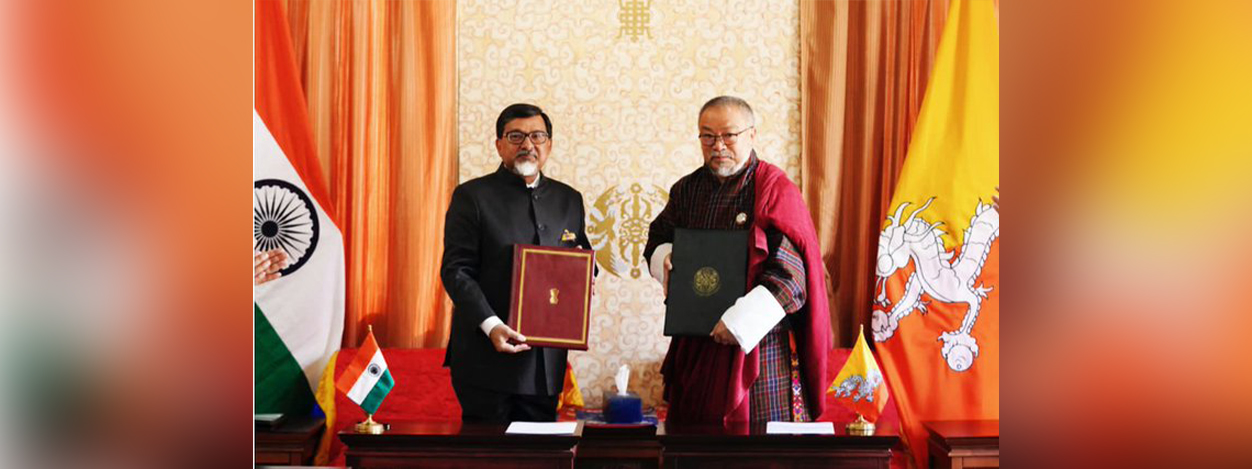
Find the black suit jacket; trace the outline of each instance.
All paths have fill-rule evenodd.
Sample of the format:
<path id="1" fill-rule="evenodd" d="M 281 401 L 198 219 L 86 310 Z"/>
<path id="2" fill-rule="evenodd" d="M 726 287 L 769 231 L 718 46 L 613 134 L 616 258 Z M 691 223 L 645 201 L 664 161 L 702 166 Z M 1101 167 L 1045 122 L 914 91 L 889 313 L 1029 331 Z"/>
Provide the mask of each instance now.
<path id="1" fill-rule="evenodd" d="M 454 304 L 449 341 L 444 365 L 450 367 L 453 381 L 505 393 L 539 395 L 555 395 L 562 391 L 567 350 L 539 347 L 516 354 L 498 353 L 478 326 L 492 314 L 507 323 L 510 303 L 513 248 L 515 244 L 591 248 L 585 230 L 583 199 L 579 192 L 567 185 L 543 175 L 535 189 L 528 189 L 523 179 L 501 166 L 494 173 L 465 182 L 454 191 L 446 219 L 441 275 L 444 287 Z M 562 235 L 567 230 L 577 236 L 574 241 L 561 241 Z"/>

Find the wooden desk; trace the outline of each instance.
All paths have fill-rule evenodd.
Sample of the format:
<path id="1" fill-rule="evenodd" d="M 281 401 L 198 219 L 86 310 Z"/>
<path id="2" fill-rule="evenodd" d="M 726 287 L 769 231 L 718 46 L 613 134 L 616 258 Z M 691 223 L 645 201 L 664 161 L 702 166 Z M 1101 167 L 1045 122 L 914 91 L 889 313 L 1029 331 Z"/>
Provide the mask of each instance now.
<path id="1" fill-rule="evenodd" d="M 301 415 L 300 417 L 290 417 L 275 429 L 256 429 L 255 440 L 255 465 L 311 465 L 318 441 L 325 427 L 325 418 Z"/>
<path id="2" fill-rule="evenodd" d="M 891 448 L 899 443 L 898 428 L 881 426 L 873 436 L 848 436 L 841 423 L 835 423 L 836 435 L 770 435 L 765 433 L 765 425 L 740 425 L 727 428 L 714 425 L 683 425 L 667 422 L 658 432 L 658 439 L 661 444 L 663 466 L 668 469 L 680 469 L 713 467 L 730 469 L 735 468 L 872 468 L 888 469 L 890 463 Z"/>
<path id="3" fill-rule="evenodd" d="M 922 422 L 928 432 L 929 464 L 931 468 L 950 468 L 954 469 L 973 468 L 999 468 L 999 424 L 998 420 L 965 420 L 963 421 L 942 421 Z"/>
<path id="4" fill-rule="evenodd" d="M 661 424 L 655 429 L 591 429 L 581 424 L 574 435 L 505 435 L 506 425 L 479 425 L 454 422 L 397 422 L 383 435 L 366 435 L 344 432 L 338 436 L 347 446 L 347 465 L 357 469 L 406 467 L 459 468 L 539 468 L 650 469 L 662 467 L 674 469 L 711 467 L 728 468 L 889 468 L 892 447 L 899 443 L 898 429 L 881 427 L 875 436 L 851 437 L 836 423 L 837 435 L 767 435 L 763 424 L 755 427 L 686 426 Z"/>
<path id="5" fill-rule="evenodd" d="M 479 425 L 456 422 L 394 422 L 384 434 L 374 435 L 341 432 L 338 437 L 347 445 L 346 464 L 357 469 L 411 467 L 438 468 L 464 468 L 468 467 L 532 469 L 573 469 L 574 449 L 578 441 L 581 428 L 572 435 L 505 435 L 506 425 Z"/>
<path id="6" fill-rule="evenodd" d="M 577 448 L 575 460 L 575 469 L 659 469 L 661 460 L 661 447 L 657 437 L 658 426 L 606 426 L 584 425 Z"/>

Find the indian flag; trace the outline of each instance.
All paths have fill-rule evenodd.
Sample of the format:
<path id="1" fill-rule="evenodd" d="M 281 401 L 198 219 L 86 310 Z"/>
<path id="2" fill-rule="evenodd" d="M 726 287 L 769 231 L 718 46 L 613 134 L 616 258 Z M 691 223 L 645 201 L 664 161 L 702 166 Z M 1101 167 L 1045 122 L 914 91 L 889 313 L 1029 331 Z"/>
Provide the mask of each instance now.
<path id="1" fill-rule="evenodd" d="M 254 241 L 256 250 L 283 249 L 290 259 L 281 277 L 254 288 L 254 412 L 308 415 L 320 411 L 326 415 L 328 428 L 334 428 L 334 388 L 327 369 L 333 369 L 333 359 L 342 342 L 345 296 L 345 265 L 343 236 L 329 213 L 327 190 L 314 149 L 302 89 L 297 75 L 283 4 L 275 1 L 255 1 L 253 150 L 254 188 Z M 333 432 L 328 431 L 322 445 L 325 449 Z M 324 448 L 318 458 L 324 464 Z"/>
<path id="2" fill-rule="evenodd" d="M 254 238 L 258 250 L 284 249 L 290 260 L 281 277 L 255 288 L 255 412 L 311 413 L 313 409 L 313 394 L 332 355 L 340 348 L 344 321 L 344 257 L 342 235 L 313 198 L 260 117 L 254 111 Z"/>
<path id="3" fill-rule="evenodd" d="M 389 371 L 386 362 L 371 329 L 354 359 L 347 367 L 336 383 L 336 388 L 342 392 L 351 400 L 361 406 L 364 411 L 370 415 L 374 414 L 385 397 L 395 385 L 395 381 Z"/>

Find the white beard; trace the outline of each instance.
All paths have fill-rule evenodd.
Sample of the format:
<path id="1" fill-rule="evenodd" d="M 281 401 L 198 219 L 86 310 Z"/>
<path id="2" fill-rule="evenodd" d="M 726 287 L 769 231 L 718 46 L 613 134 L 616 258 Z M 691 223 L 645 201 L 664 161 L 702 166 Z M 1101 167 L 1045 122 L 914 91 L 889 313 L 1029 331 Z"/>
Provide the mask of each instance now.
<path id="1" fill-rule="evenodd" d="M 715 175 L 719 177 L 726 178 L 732 176 L 742 170 L 746 164 L 748 160 L 746 159 L 731 167 L 723 166 L 718 166 L 715 168 L 710 168 Z"/>
<path id="2" fill-rule="evenodd" d="M 530 177 L 536 175 L 538 171 L 538 166 L 537 162 L 529 161 L 517 162 L 514 166 L 514 172 L 523 177 Z"/>

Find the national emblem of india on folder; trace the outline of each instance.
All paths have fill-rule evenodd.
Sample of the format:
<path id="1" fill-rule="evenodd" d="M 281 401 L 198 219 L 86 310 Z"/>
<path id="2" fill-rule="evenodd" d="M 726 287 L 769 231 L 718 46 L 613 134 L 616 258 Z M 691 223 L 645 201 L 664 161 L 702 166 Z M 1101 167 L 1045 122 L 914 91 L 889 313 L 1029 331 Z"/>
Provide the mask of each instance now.
<path id="1" fill-rule="evenodd" d="M 527 338 L 526 342 L 532 346 L 587 350 L 592 280 L 594 269 L 594 250 L 528 245 L 515 245 L 512 278 L 512 293 L 508 325 Z"/>
<path id="2" fill-rule="evenodd" d="M 749 230 L 710 230 L 677 228 L 675 232 L 672 259 L 673 269 L 670 274 L 664 329 L 663 334 L 667 336 L 708 336 L 724 312 L 740 297 L 746 292 L 747 248 Z"/>

